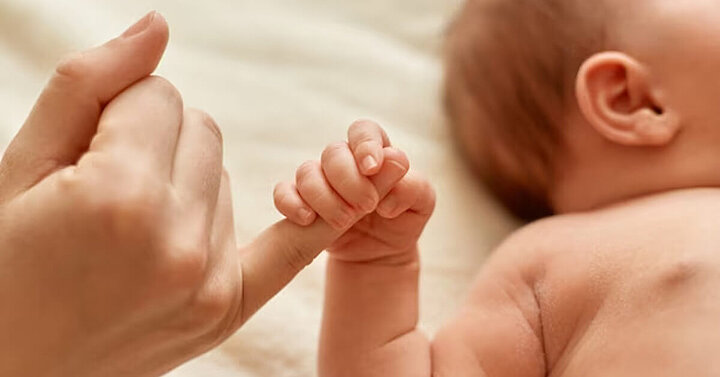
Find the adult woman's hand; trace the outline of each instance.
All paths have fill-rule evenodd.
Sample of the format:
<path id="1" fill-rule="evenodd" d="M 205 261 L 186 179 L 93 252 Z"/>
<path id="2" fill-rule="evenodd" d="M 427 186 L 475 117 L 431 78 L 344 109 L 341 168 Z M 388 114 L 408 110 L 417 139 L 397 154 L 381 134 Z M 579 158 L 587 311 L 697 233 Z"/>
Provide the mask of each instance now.
<path id="1" fill-rule="evenodd" d="M 236 248 L 229 181 L 222 167 L 222 141 L 220 131 L 210 117 L 201 111 L 185 109 L 179 92 L 165 79 L 149 76 L 159 62 L 169 37 L 164 18 L 152 12 L 117 38 L 97 48 L 64 59 L 0 163 L 0 375 L 19 376 L 158 375 L 208 350 L 229 336 L 340 233 L 321 221 L 304 229 L 283 221 L 273 226 L 248 247 Z"/>

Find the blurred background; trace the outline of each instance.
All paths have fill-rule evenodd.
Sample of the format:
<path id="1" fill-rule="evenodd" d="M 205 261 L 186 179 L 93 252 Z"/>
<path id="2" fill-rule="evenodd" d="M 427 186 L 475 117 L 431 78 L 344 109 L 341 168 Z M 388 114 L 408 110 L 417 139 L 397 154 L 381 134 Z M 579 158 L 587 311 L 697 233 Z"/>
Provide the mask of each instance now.
<path id="1" fill-rule="evenodd" d="M 207 110 L 224 131 L 226 165 L 232 179 L 237 233 L 242 244 L 281 217 L 273 209 L 271 193 L 276 182 L 294 177 L 294 169 L 305 160 L 317 158 L 326 144 L 343 139 L 348 125 L 357 118 L 371 118 L 381 122 L 396 145 L 408 152 L 413 168 L 427 175 L 438 191 L 438 208 L 421 241 L 423 260 L 421 325 L 432 334 L 453 312 L 462 301 L 475 273 L 492 248 L 515 226 L 469 176 L 453 151 L 440 106 L 439 89 L 442 76 L 441 54 L 444 31 L 462 0 L 375 0 L 353 1 L 329 0 L 134 0 L 112 1 L 90 0 L 0 0 L 0 148 L 4 148 L 22 123 L 56 63 L 64 54 L 96 45 L 114 37 L 151 9 L 160 11 L 172 28 L 169 47 L 157 73 L 172 81 L 183 95 L 186 105 Z M 322 307 L 324 256 L 320 258 L 233 337 L 216 350 L 170 373 L 170 376 L 315 376 L 315 351 Z"/>

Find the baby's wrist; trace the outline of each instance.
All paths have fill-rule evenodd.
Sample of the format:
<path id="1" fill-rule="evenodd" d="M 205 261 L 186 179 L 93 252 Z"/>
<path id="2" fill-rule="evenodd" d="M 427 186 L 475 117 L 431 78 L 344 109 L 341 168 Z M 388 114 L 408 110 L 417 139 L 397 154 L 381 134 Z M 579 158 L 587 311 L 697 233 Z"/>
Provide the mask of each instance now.
<path id="1" fill-rule="evenodd" d="M 353 263 L 375 265 L 405 265 L 419 262 L 419 250 L 416 243 L 408 247 L 392 248 L 370 251 L 372 250 L 363 251 L 338 248 L 328 250 L 329 258 L 332 261 L 336 261 L 346 263 Z"/>

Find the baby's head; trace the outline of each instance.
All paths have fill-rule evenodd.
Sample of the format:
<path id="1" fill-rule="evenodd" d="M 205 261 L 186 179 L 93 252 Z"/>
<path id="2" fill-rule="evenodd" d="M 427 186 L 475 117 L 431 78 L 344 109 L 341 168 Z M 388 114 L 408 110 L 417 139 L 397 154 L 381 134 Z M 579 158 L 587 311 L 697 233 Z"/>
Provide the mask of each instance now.
<path id="1" fill-rule="evenodd" d="M 529 220 L 553 214 L 587 210 L 612 204 L 625 199 L 667 190 L 696 187 L 720 186 L 720 2 L 712 0 L 469 0 L 451 28 L 447 45 L 445 98 L 448 113 L 463 153 L 491 191 L 517 216 Z"/>

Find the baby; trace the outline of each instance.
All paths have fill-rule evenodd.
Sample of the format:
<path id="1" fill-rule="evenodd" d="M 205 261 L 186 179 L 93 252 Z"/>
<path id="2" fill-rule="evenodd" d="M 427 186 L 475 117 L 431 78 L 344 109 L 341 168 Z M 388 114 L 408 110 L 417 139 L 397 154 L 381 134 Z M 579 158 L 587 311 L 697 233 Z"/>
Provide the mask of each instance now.
<path id="1" fill-rule="evenodd" d="M 489 188 L 512 212 L 527 221 L 545 217 L 521 229 L 504 242 L 481 270 L 464 308 L 430 341 L 418 329 L 418 238 L 434 207 L 434 194 L 426 181 L 409 172 L 406 157 L 391 146 L 383 131 L 372 122 L 358 122 L 350 128 L 348 142 L 329 146 L 320 161 L 301 166 L 294 184 L 279 185 L 275 195 L 278 209 L 292 221 L 306 226 L 318 217 L 345 233 L 330 249 L 319 360 L 320 376 L 499 376 L 720 376 L 720 230 L 720 93 L 720 2 L 664 0 L 469 0 L 449 34 L 446 85 L 447 108 L 464 155 Z"/>

